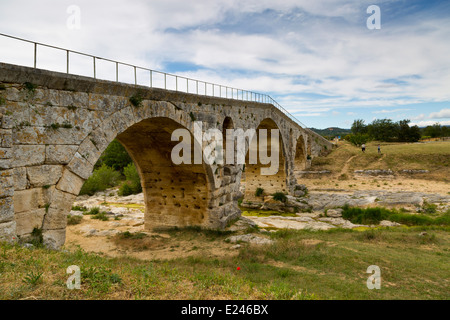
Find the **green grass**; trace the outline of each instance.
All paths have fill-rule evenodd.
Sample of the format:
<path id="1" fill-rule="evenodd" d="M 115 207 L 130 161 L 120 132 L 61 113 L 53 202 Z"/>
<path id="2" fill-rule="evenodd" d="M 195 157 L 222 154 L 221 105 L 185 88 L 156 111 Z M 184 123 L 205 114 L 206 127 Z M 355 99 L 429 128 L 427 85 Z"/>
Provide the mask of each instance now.
<path id="1" fill-rule="evenodd" d="M 390 169 L 395 172 L 406 169 L 412 169 L 429 170 L 430 173 L 413 175 L 416 177 L 439 180 L 437 181 L 449 181 L 450 171 L 450 141 L 440 141 L 429 143 L 381 143 L 381 154 L 378 154 L 377 148 L 378 142 L 374 141 L 366 144 L 366 152 L 362 153 L 360 148 L 354 146 L 347 142 L 343 142 L 326 157 L 317 157 L 313 159 L 311 170 L 329 170 L 335 173 L 339 173 L 342 169 L 346 161 L 353 157 L 348 164 L 349 173 L 355 170 L 376 169 Z"/>
<path id="2" fill-rule="evenodd" d="M 275 244 L 264 246 L 242 246 L 234 257 L 220 258 L 205 256 L 199 250 L 198 255 L 168 260 L 145 261 L 132 258 L 109 258 L 105 256 L 87 253 L 80 249 L 52 251 L 42 248 L 30 250 L 17 245 L 0 243 L 0 300 L 21 299 L 32 296 L 44 299 L 184 299 L 192 300 L 235 299 L 449 299 L 448 282 L 449 277 L 448 266 L 450 255 L 450 227 L 423 227 L 383 228 L 361 232 L 341 229 L 326 231 L 281 230 L 270 234 Z M 215 234 L 194 228 L 170 230 L 170 235 L 179 239 L 202 238 L 210 242 L 223 241 L 226 235 Z M 370 290 L 366 288 L 367 268 L 370 264 L 380 266 L 382 281 L 380 290 Z M 71 265 L 78 265 L 81 270 L 81 290 L 69 290 L 66 286 L 67 277 L 66 268 Z M 425 230 L 427 235 L 419 236 Z"/>
<path id="3" fill-rule="evenodd" d="M 435 217 L 425 214 L 414 214 L 406 213 L 400 210 L 392 209 L 387 209 L 382 207 L 368 208 L 363 209 L 363 208 L 350 207 L 347 205 L 343 207 L 342 217 L 354 223 L 367 225 L 376 224 L 383 220 L 387 220 L 411 226 L 425 225 L 448 226 L 450 225 L 450 210 L 442 214 Z M 437 211 L 433 211 L 434 214 Z"/>

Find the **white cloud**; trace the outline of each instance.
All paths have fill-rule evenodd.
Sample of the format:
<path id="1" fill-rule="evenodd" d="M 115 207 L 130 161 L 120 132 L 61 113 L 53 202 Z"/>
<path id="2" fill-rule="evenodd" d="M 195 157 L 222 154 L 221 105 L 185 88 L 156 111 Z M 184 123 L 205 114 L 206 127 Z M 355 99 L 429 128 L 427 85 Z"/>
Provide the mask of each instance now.
<path id="1" fill-rule="evenodd" d="M 420 121 L 418 122 L 412 122 L 408 124 L 411 126 L 412 126 L 416 125 L 420 127 L 432 126 L 433 125 L 437 123 L 443 126 L 445 125 L 446 126 L 450 125 L 450 121 Z"/>
<path id="2" fill-rule="evenodd" d="M 403 107 L 413 104 L 450 101 L 450 41 L 450 20 L 431 13 L 418 12 L 402 23 L 396 21 L 382 22 L 382 30 L 369 31 L 365 25 L 366 9 L 373 1 L 330 0 L 326 1 L 292 0 L 279 1 L 263 0 L 226 0 L 208 1 L 160 0 L 110 1 L 62 0 L 57 2 L 48 0 L 36 1 L 0 1 L 0 28 L 3 32 L 116 60 L 164 71 L 170 63 L 196 65 L 199 69 L 177 73 L 193 78 L 260 92 L 270 92 L 288 111 L 307 113 L 310 118 L 315 114 L 345 113 L 345 109 L 361 110 L 358 114 L 368 113 L 376 108 L 381 110 L 373 113 L 391 113 L 410 110 Z M 31 64 L 33 48 L 29 46 L 19 47 L 0 38 L 0 60 Z M 81 10 L 81 30 L 69 30 L 66 26 L 67 6 L 77 4 Z M 39 59 L 49 66 L 57 66 L 64 71 L 65 57 L 45 59 L 46 50 L 39 50 Z M 428 115 L 434 119 L 448 118 L 448 108 Z M 381 0 L 377 3 L 384 10 L 389 10 L 393 1 Z M 93 65 L 89 59 L 80 68 L 89 73 Z M 347 112 L 347 116 L 355 116 L 355 112 Z"/>
<path id="3" fill-rule="evenodd" d="M 443 109 L 438 112 L 434 112 L 429 115 L 429 118 L 434 119 L 439 119 L 450 118 L 450 109 Z"/>

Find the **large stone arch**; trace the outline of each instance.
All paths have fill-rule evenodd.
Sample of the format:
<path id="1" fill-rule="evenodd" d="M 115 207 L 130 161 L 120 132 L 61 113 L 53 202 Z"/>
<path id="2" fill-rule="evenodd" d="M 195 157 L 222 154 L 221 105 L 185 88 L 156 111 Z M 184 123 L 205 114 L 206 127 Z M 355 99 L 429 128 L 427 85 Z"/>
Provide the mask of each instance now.
<path id="1" fill-rule="evenodd" d="M 255 193 L 258 188 L 262 188 L 265 194 L 271 194 L 278 192 L 288 193 L 290 190 L 287 181 L 287 162 L 285 140 L 283 134 L 278 125 L 272 118 L 265 118 L 260 123 L 256 129 L 258 140 L 258 160 L 256 164 L 249 163 L 249 153 L 253 150 L 251 145 L 249 146 L 246 157 L 245 178 L 245 197 L 247 200 L 256 199 Z M 273 175 L 261 175 L 261 168 L 268 167 L 271 165 L 261 164 L 259 160 L 259 129 L 266 129 L 268 138 L 268 149 L 270 153 L 271 147 L 270 145 L 271 129 L 275 129 L 279 130 L 279 165 L 277 173 Z"/>
<path id="2" fill-rule="evenodd" d="M 114 113 L 86 137 L 69 163 L 64 167 L 61 178 L 52 193 L 47 212 L 44 217 L 42 226 L 45 243 L 50 247 L 60 247 L 65 240 L 66 217 L 85 180 L 89 177 L 97 160 L 112 140 L 116 138 L 127 150 L 135 163 L 141 178 L 145 203 L 145 228 L 150 229 L 175 226 L 200 226 L 210 228 L 221 228 L 223 223 L 219 220 L 224 216 L 217 213 L 216 206 L 215 190 L 220 189 L 213 172 L 213 168 L 206 164 L 185 164 L 175 165 L 170 158 L 171 150 L 179 141 L 171 141 L 171 134 L 176 129 L 184 128 L 190 132 L 192 145 L 190 150 L 194 151 L 194 144 L 198 144 L 193 135 L 193 121 L 185 111 L 176 109 L 171 103 L 157 101 L 145 101 L 144 106 L 137 108 L 130 105 Z"/>

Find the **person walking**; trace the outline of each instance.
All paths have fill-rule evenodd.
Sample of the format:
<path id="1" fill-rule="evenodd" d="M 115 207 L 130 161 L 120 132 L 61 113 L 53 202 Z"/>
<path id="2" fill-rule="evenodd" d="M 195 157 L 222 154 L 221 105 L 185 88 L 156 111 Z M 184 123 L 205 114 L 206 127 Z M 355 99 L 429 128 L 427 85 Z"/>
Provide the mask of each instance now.
<path id="1" fill-rule="evenodd" d="M 362 144 L 361 148 L 362 146 L 362 152 L 365 152 L 365 148 L 366 148 L 365 144 Z"/>
<path id="2" fill-rule="evenodd" d="M 378 146 L 378 154 L 381 154 L 381 148 L 379 143 Z"/>

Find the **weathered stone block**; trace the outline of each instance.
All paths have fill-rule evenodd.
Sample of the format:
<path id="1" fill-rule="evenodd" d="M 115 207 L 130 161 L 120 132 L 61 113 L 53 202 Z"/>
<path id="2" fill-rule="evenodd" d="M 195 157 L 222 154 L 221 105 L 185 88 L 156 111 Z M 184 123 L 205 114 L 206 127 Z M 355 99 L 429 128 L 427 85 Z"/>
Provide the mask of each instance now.
<path id="1" fill-rule="evenodd" d="M 12 136 L 12 131 L 8 129 L 0 129 L 0 147 L 7 148 L 11 148 L 13 143 Z"/>
<path id="2" fill-rule="evenodd" d="M 23 190 L 27 188 L 28 187 L 27 172 L 26 167 L 20 167 L 18 168 L 14 168 L 13 170 L 14 190 Z"/>
<path id="3" fill-rule="evenodd" d="M 12 170 L 6 170 L 4 171 L 0 171 L 0 198 L 11 197 L 13 196 L 14 192 L 14 179 L 12 174 Z"/>
<path id="4" fill-rule="evenodd" d="M 22 125 L 26 123 L 30 123 L 30 108 L 27 102 L 17 102 L 7 101 L 6 104 L 0 105 L 0 111 L 4 116 L 3 122 L 9 119 L 8 123 L 3 123 L 3 128 L 12 128 L 13 126 L 17 126 Z"/>
<path id="5" fill-rule="evenodd" d="M 83 141 L 78 150 L 78 152 L 81 156 L 87 160 L 93 165 L 95 165 L 95 164 L 99 158 L 102 152 L 97 149 L 97 148 L 92 141 L 88 138 Z"/>
<path id="6" fill-rule="evenodd" d="M 71 106 L 81 108 L 88 108 L 89 106 L 89 94 L 84 92 L 76 92 L 64 91 L 60 91 L 60 100 L 59 105 L 62 106 Z"/>
<path id="7" fill-rule="evenodd" d="M 68 164 L 70 161 L 74 156 L 78 148 L 78 145 L 48 145 L 50 146 L 46 146 L 45 157 L 45 162 L 48 164 Z"/>
<path id="8" fill-rule="evenodd" d="M 15 191 L 14 196 L 14 208 L 16 213 L 35 210 L 41 208 L 45 207 L 44 197 L 42 188 L 33 188 L 35 189 L 30 189 L 19 191 Z"/>
<path id="9" fill-rule="evenodd" d="M 25 212 L 15 214 L 16 230 L 17 235 L 22 236 L 26 234 L 31 234 L 34 228 L 41 228 L 43 223 L 43 219 L 46 213 L 46 208 L 42 208 L 36 210 Z"/>
<path id="10" fill-rule="evenodd" d="M 45 145 L 17 145 L 14 149 L 14 156 L 12 162 L 13 167 L 22 167 L 27 166 L 40 165 L 44 163 L 45 159 Z"/>
<path id="11" fill-rule="evenodd" d="M 85 180 L 81 178 L 75 174 L 70 171 L 66 169 L 63 174 L 61 179 L 58 184 L 57 183 L 56 189 L 75 195 L 78 195 Z"/>
<path id="12" fill-rule="evenodd" d="M 48 186 L 56 184 L 60 178 L 62 174 L 62 165 L 43 165 L 41 166 L 35 166 L 27 168 L 27 174 L 29 182 L 32 187 L 37 187 Z"/>
<path id="13" fill-rule="evenodd" d="M 64 229 L 61 229 L 57 230 L 47 230 L 43 232 L 43 242 L 46 247 L 50 249 L 57 250 L 59 250 L 64 243 L 66 238 L 66 230 Z"/>
<path id="14" fill-rule="evenodd" d="M 13 153 L 12 148 L 1 148 L 0 146 L 0 159 L 9 159 L 13 158 Z"/>
<path id="15" fill-rule="evenodd" d="M 0 240 L 3 241 L 13 242 L 15 240 L 16 232 L 16 225 L 15 221 L 8 221 L 10 222 L 0 223 Z"/>
<path id="16" fill-rule="evenodd" d="M 5 198 L 1 198 L 0 201 L 0 223 L 8 222 L 13 220 L 14 214 L 14 202 L 12 197 L 7 197 Z"/>
<path id="17" fill-rule="evenodd" d="M 92 173 L 94 165 L 84 158 L 77 152 L 76 152 L 73 158 L 67 166 L 68 169 L 79 176 L 84 179 L 88 179 L 89 177 Z"/>

